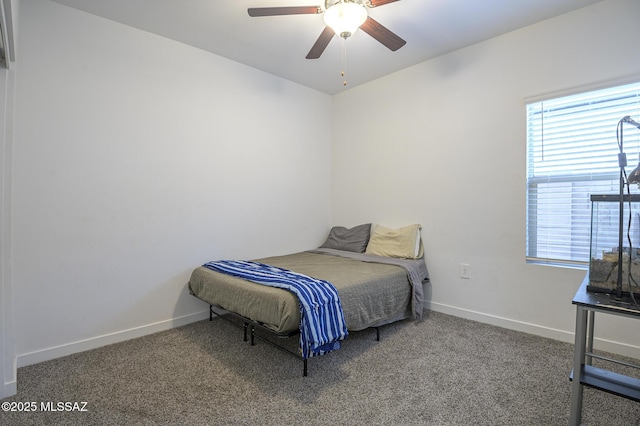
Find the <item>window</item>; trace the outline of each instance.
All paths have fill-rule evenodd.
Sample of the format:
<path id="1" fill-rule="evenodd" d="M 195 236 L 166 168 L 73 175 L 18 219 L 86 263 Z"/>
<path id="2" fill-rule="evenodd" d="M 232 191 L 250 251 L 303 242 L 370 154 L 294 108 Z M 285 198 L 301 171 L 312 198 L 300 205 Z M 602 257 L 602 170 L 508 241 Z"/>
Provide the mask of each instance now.
<path id="1" fill-rule="evenodd" d="M 589 261 L 589 247 L 591 212 L 590 194 L 619 194 L 620 184 L 620 168 L 618 162 L 619 146 L 616 136 L 617 126 L 622 117 L 629 116 L 640 122 L 640 83 L 621 86 L 527 104 L 527 261 L 568 264 L 573 263 L 581 264 Z M 640 130 L 625 124 L 622 128 L 623 140 L 623 150 L 627 155 L 627 174 L 637 166 L 640 153 Z"/>

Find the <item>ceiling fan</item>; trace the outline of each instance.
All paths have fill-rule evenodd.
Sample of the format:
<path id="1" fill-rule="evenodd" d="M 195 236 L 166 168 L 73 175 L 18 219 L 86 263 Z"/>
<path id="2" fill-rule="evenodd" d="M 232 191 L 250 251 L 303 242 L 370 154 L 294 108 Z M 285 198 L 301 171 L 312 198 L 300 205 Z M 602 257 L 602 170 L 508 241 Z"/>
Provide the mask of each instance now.
<path id="1" fill-rule="evenodd" d="M 252 17 L 257 17 L 304 14 L 324 14 L 325 27 L 307 55 L 306 59 L 316 59 L 320 57 L 335 34 L 347 39 L 359 28 L 365 32 L 392 51 L 396 51 L 407 42 L 369 16 L 366 9 L 376 7 L 395 2 L 400 0 L 325 0 L 324 6 L 304 6 L 248 8 L 248 14 Z"/>

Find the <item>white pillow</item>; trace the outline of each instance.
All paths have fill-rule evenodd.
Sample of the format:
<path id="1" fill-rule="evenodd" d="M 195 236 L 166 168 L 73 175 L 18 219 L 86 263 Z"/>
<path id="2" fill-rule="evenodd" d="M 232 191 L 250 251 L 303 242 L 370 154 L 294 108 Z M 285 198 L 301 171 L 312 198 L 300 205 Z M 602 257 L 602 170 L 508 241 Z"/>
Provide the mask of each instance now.
<path id="1" fill-rule="evenodd" d="M 422 257 L 423 252 L 420 232 L 421 228 L 420 223 L 411 225 L 396 229 L 391 229 L 380 225 L 376 225 L 371 234 L 365 253 L 370 254 L 389 257 L 416 259 Z"/>

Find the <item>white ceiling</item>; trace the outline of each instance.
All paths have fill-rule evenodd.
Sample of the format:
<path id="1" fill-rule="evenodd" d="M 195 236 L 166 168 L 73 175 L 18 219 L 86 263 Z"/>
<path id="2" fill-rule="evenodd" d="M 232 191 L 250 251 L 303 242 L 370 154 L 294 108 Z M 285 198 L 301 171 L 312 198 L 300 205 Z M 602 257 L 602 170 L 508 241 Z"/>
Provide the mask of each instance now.
<path id="1" fill-rule="evenodd" d="M 341 38 L 335 36 L 319 60 L 306 60 L 306 55 L 324 28 L 323 15 L 299 15 L 249 18 L 246 9 L 250 7 L 285 6 L 324 6 L 324 0 L 52 0 L 58 3 L 191 45 L 329 94 L 334 94 L 435 57 L 600 1 L 596 0 L 402 0 L 368 10 L 370 16 L 405 40 L 407 44 L 395 52 L 389 50 L 363 31 L 359 31 L 346 41 L 347 75 L 347 87 L 343 86 Z"/>

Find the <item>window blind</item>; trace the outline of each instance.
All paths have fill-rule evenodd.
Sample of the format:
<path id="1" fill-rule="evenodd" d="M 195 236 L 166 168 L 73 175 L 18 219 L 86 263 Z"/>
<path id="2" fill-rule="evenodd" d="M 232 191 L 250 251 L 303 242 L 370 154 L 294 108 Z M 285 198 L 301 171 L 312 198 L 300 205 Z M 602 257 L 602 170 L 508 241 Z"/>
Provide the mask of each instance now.
<path id="1" fill-rule="evenodd" d="M 526 105 L 527 123 L 527 256 L 528 261 L 560 263 L 586 263 L 589 259 L 589 245 L 591 221 L 591 209 L 590 194 L 619 194 L 619 181 L 620 169 L 618 163 L 619 146 L 616 136 L 617 125 L 621 118 L 628 115 L 640 122 L 640 82 L 553 99 L 530 103 Z M 628 160 L 627 173 L 635 168 L 640 157 L 640 131 L 626 124 L 623 130 L 623 148 Z"/>

